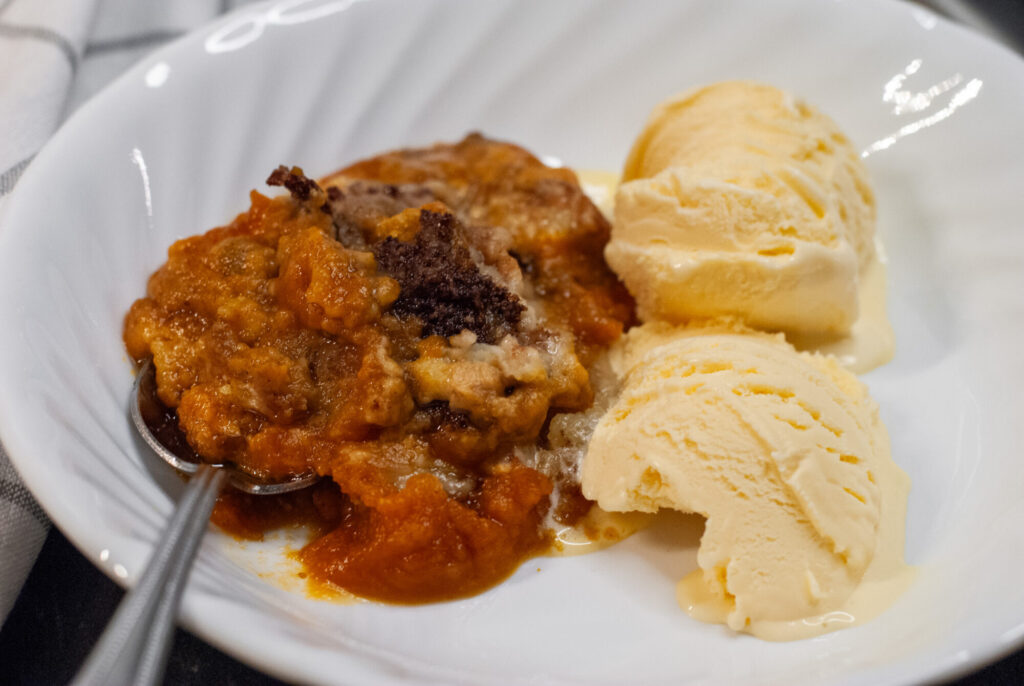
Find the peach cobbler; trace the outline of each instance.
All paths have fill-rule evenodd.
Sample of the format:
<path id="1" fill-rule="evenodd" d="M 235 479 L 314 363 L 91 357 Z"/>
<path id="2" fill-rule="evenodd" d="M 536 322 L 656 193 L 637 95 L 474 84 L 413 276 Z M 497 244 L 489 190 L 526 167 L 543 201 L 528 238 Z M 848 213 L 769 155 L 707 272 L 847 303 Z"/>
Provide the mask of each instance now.
<path id="1" fill-rule="evenodd" d="M 267 182 L 289 192 L 276 198 L 251 192 L 251 207 L 226 226 L 174 243 L 167 261 L 149 280 L 147 296 L 135 302 L 125 318 L 124 339 L 132 358 L 155 362 L 159 395 L 198 455 L 211 462 L 230 461 L 259 476 L 276 477 L 312 470 L 323 477 L 315 487 L 294 494 L 256 497 L 232 491 L 222 494 L 214 513 L 214 522 L 237 536 L 258 537 L 271 528 L 297 523 L 312 525 L 314 536 L 299 554 L 309 576 L 365 597 L 397 602 L 422 602 L 474 594 L 502 580 L 524 559 L 547 549 L 552 519 L 566 526 L 579 520 L 591 506 L 580 494 L 575 455 L 582 439 L 576 425 L 593 405 L 602 353 L 633 320 L 633 301 L 601 257 L 610 226 L 581 190 L 572 171 L 547 167 L 520 147 L 472 135 L 458 143 L 392 152 L 359 162 L 317 182 L 297 168 L 274 170 Z"/>

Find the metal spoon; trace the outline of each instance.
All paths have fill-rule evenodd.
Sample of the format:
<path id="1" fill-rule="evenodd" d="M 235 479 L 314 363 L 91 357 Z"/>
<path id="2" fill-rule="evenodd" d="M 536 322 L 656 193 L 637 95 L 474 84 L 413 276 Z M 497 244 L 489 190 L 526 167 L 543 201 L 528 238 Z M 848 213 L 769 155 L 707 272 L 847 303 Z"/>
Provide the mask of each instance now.
<path id="1" fill-rule="evenodd" d="M 139 434 L 157 455 L 179 471 L 192 477 L 139 582 L 126 596 L 73 682 L 80 685 L 133 684 L 157 684 L 163 675 L 180 598 L 199 544 L 206 530 L 210 512 L 225 482 L 247 493 L 266 495 L 284 493 L 309 486 L 318 478 L 311 473 L 281 482 L 262 481 L 230 464 L 213 465 L 201 462 L 185 441 L 174 421 L 166 421 L 167 412 L 156 396 L 155 370 L 150 360 L 140 370 L 132 389 L 130 411 L 132 422 Z"/>

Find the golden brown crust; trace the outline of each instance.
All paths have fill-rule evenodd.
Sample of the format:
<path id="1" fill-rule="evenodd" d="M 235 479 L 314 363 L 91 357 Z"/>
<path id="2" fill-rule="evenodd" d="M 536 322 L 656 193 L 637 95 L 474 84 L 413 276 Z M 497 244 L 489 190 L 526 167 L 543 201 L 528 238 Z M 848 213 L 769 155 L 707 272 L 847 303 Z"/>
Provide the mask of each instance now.
<path id="1" fill-rule="evenodd" d="M 515 447 L 542 441 L 552 413 L 587 409 L 593 397 L 586 366 L 594 352 L 614 339 L 632 317 L 632 303 L 600 257 L 608 225 L 580 191 L 571 172 L 548 169 L 520 148 L 471 136 L 459 144 L 386 154 L 346 169 L 340 187 L 313 183 L 297 168 L 279 168 L 269 179 L 291 193 L 271 200 L 254 191 L 250 209 L 227 226 L 178 242 L 125 319 L 124 341 L 134 359 L 154 358 L 161 400 L 174 411 L 191 444 L 206 460 L 231 460 L 257 474 L 272 477 L 313 469 L 338 487 L 266 504 L 232 495 L 220 502 L 214 519 L 239 534 L 252 535 L 291 516 L 313 517 L 325 533 L 302 553 L 313 575 L 367 596 L 403 602 L 432 600 L 475 592 L 500 580 L 546 541 L 540 521 L 548 509 L 552 480 L 512 459 Z M 584 509 L 576 502 L 560 509 L 563 514 Z"/>

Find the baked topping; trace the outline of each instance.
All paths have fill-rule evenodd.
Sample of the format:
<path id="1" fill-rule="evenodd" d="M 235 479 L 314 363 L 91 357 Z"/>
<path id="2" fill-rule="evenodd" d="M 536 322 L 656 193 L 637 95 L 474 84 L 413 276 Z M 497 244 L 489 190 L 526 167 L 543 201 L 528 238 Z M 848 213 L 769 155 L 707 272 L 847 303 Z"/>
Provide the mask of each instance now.
<path id="1" fill-rule="evenodd" d="M 253 191 L 251 208 L 227 226 L 177 242 L 125 320 L 125 341 L 133 358 L 154 358 L 160 398 L 176 415 L 191 445 L 208 460 L 230 460 L 255 473 L 272 477 L 312 469 L 330 480 L 309 491 L 281 498 L 224 496 L 213 518 L 239 535 L 255 535 L 292 518 L 312 522 L 319 535 L 301 554 L 311 574 L 362 595 L 396 601 L 426 601 L 476 592 L 498 581 L 548 542 L 543 522 L 554 487 L 568 499 L 558 510 L 563 520 L 582 516 L 575 466 L 561 459 L 536 460 L 528 467 L 518 457 L 549 449 L 549 427 L 566 424 L 558 418 L 590 408 L 594 393 L 587 369 L 632 319 L 632 302 L 600 256 L 610 228 L 566 170 L 548 169 L 523 149 L 472 135 L 460 143 L 386 154 L 354 165 L 316 184 L 296 168 L 279 167 L 267 182 L 287 188 L 291 195 L 271 199 Z"/>
<path id="2" fill-rule="evenodd" d="M 484 343 L 494 343 L 502 336 L 516 331 L 525 307 L 519 298 L 484 274 L 472 259 L 457 219 L 440 204 L 435 203 L 419 211 L 409 211 L 397 216 L 407 220 L 401 224 L 416 224 L 408 232 L 413 237 L 406 242 L 390 235 L 374 246 L 373 252 L 381 269 L 398 282 L 401 292 L 392 309 L 392 313 L 399 317 L 415 317 L 423 324 L 423 335 L 455 336 L 465 330 L 473 333 Z"/>

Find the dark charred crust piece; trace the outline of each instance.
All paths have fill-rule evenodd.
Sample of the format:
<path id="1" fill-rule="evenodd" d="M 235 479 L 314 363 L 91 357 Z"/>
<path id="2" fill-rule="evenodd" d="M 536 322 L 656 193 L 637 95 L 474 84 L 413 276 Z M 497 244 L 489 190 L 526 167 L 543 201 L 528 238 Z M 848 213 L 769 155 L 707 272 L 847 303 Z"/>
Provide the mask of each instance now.
<path id="1" fill-rule="evenodd" d="M 454 215 L 423 210 L 420 215 L 420 229 L 413 241 L 404 243 L 390 236 L 373 247 L 379 269 L 396 279 L 401 287 L 401 293 L 391 310 L 399 317 L 415 317 L 423 322 L 423 335 L 453 336 L 466 329 L 474 332 L 483 343 L 494 343 L 506 334 L 514 332 L 525 308 L 517 297 L 482 273 L 474 262 Z"/>
<path id="2" fill-rule="evenodd" d="M 301 167 L 293 167 L 289 169 L 282 164 L 272 172 L 266 181 L 267 185 L 274 186 L 284 186 L 296 200 L 305 201 L 309 199 L 313 192 L 319 190 L 318 184 L 304 175 Z"/>

